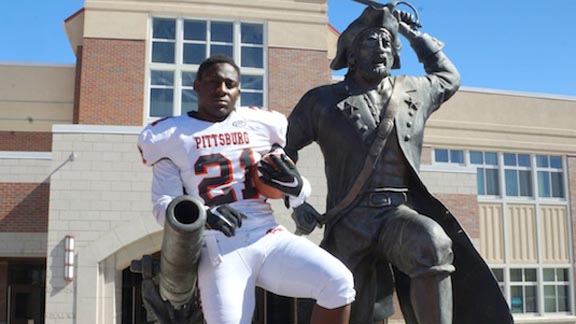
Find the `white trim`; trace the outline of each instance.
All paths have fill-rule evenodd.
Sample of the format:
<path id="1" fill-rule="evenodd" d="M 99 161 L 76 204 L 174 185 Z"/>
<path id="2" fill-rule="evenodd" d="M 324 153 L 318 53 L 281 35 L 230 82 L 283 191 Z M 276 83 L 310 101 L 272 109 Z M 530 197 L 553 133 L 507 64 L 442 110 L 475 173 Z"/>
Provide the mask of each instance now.
<path id="1" fill-rule="evenodd" d="M 571 196 L 569 192 L 568 161 L 568 156 L 562 156 L 562 166 L 565 201 L 566 206 L 566 210 L 568 238 L 568 246 L 570 266 L 569 267 L 569 292 L 570 312 L 573 316 L 576 312 L 575 308 L 576 306 L 575 298 L 574 267 L 574 244 L 571 243 L 574 242 L 574 238 L 572 214 L 572 208 L 569 206 L 572 206 Z"/>
<path id="2" fill-rule="evenodd" d="M 344 75 L 338 75 L 332 74 L 331 78 L 332 82 L 336 83 L 337 82 L 343 81 L 345 77 Z"/>
<path id="3" fill-rule="evenodd" d="M 75 124 L 71 125 L 53 125 L 52 129 L 53 133 L 87 133 L 110 134 L 139 134 L 142 130 L 144 126 L 124 126 L 102 125 L 80 125 Z"/>
<path id="4" fill-rule="evenodd" d="M 76 66 L 75 64 L 71 63 L 53 63 L 31 62 L 1 62 L 0 60 L 0 66 L 7 66 L 24 67 L 28 66 L 33 67 L 66 67 L 75 68 Z"/>
<path id="5" fill-rule="evenodd" d="M 271 45 L 273 46 L 268 46 L 269 48 L 278 49 L 298 50 L 311 51 L 323 52 L 327 52 L 329 51 L 325 48 L 314 47 L 306 46 L 301 46 L 293 45 L 295 46 L 285 45 Z M 331 70 L 333 74 L 334 71 Z"/>
<path id="6" fill-rule="evenodd" d="M 48 160 L 52 160 L 52 153 L 50 152 L 33 152 L 13 151 L 0 151 L 0 159 L 29 159 Z"/>
<path id="7" fill-rule="evenodd" d="M 482 88 L 471 87 L 461 86 L 459 92 L 465 91 L 463 92 L 474 92 L 488 94 L 505 95 L 514 96 L 535 98 L 548 99 L 565 100 L 570 101 L 576 101 L 576 96 L 562 95 L 551 94 L 526 92 L 510 90 L 505 90 Z"/>
<path id="8" fill-rule="evenodd" d="M 437 163 L 435 164 L 428 164 L 420 166 L 420 172 L 438 172 L 461 173 L 469 173 L 476 174 L 476 166 L 466 166 L 454 164 L 446 163 Z"/>

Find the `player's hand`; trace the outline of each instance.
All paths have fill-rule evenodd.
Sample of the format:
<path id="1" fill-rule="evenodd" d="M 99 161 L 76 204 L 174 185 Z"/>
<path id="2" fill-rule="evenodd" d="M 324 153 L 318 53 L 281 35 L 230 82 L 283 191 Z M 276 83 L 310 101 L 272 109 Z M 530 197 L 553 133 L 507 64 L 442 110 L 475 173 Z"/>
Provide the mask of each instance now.
<path id="1" fill-rule="evenodd" d="M 260 180 L 264 183 L 281 191 L 290 196 L 297 197 L 300 195 L 303 185 L 303 180 L 295 165 L 284 153 L 278 154 L 271 153 L 262 158 L 258 167 L 261 174 Z"/>
<path id="2" fill-rule="evenodd" d="M 316 211 L 314 207 L 309 204 L 305 202 L 299 206 L 294 208 L 291 216 L 295 223 L 296 227 L 295 234 L 298 235 L 307 235 L 311 233 L 316 227 L 322 227 L 322 215 Z"/>
<path id="3" fill-rule="evenodd" d="M 242 219 L 248 218 L 245 214 L 231 207 L 227 204 L 224 204 L 208 209 L 206 213 L 206 228 L 216 230 L 223 232 L 228 238 L 234 236 L 236 228 L 240 228 L 242 225 Z"/>

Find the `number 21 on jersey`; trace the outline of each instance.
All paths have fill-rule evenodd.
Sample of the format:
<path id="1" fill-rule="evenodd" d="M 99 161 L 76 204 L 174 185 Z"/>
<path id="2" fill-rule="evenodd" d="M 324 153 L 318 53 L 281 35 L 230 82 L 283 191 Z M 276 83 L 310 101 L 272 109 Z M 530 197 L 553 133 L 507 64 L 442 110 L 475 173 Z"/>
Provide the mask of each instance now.
<path id="1" fill-rule="evenodd" d="M 239 158 L 239 168 L 241 168 L 244 175 L 244 188 L 238 194 L 232 185 L 234 172 L 233 167 L 233 161 L 225 156 L 221 153 L 216 153 L 200 156 L 194 165 L 194 169 L 196 176 L 202 177 L 208 174 L 208 168 L 219 168 L 220 172 L 220 176 L 208 177 L 204 178 L 198 185 L 199 196 L 204 200 L 207 205 L 212 206 L 230 203 L 237 201 L 240 193 L 242 199 L 250 199 L 259 197 L 258 192 L 253 182 L 253 172 L 256 172 L 255 161 L 252 149 L 246 148 L 241 151 Z M 210 192 L 217 188 L 223 190 L 223 194 L 214 195 Z"/>

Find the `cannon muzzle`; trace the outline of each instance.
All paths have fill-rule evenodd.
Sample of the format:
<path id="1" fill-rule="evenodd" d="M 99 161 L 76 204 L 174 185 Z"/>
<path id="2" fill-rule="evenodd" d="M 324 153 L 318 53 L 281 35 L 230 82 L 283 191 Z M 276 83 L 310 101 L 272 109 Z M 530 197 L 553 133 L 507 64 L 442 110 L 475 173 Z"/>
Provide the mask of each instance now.
<path id="1" fill-rule="evenodd" d="M 195 289 L 197 278 L 197 270 L 203 239 L 203 232 L 206 221 L 206 213 L 203 204 L 196 198 L 184 195 L 175 198 L 167 207 L 161 252 L 159 283 L 159 292 L 162 299 L 169 301 L 172 306 L 177 309 L 187 304 L 191 299 Z"/>

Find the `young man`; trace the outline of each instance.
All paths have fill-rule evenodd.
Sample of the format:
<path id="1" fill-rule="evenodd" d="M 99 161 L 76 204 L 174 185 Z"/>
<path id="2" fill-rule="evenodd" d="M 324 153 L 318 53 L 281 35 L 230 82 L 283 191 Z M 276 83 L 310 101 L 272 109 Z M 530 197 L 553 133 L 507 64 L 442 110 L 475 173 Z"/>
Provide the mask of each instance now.
<path id="1" fill-rule="evenodd" d="M 140 135 L 139 146 L 146 164 L 153 167 L 152 197 L 155 217 L 163 225 L 167 205 L 177 196 L 188 194 L 201 199 L 207 207 L 207 228 L 204 235 L 205 242 L 201 253 L 198 282 L 204 316 L 209 324 L 251 324 L 255 302 L 254 293 L 255 285 L 280 295 L 317 299 L 310 323 L 348 323 L 350 306 L 355 294 L 352 275 L 341 262 L 306 239 L 293 235 L 276 223 L 270 206 L 254 187 L 252 173 L 260 160 L 275 144 L 284 145 L 287 122 L 285 117 L 278 113 L 253 107 L 234 108 L 240 93 L 239 68 L 230 58 L 215 55 L 200 65 L 194 87 L 198 95 L 198 111 L 152 123 Z M 287 164 L 285 159 L 272 157 L 279 168 L 269 173 L 269 165 L 264 165 L 265 180 L 288 194 L 293 208 L 302 203 L 306 194 L 306 186 L 293 165 Z"/>

